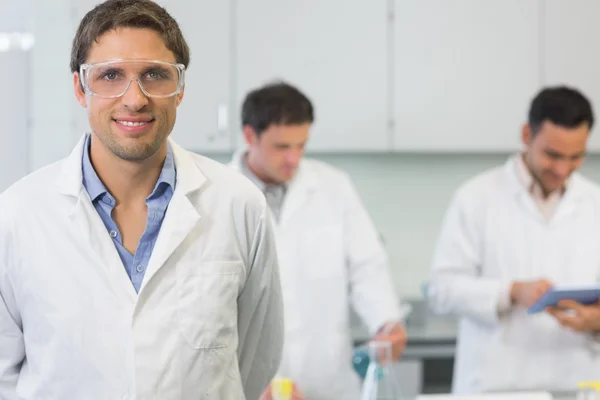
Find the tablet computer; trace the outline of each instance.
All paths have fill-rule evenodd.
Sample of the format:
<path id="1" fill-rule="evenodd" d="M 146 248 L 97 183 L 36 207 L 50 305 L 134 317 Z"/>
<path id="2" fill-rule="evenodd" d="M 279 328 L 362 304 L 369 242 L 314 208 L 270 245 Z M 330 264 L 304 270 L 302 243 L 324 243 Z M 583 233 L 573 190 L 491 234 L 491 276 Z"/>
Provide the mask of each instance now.
<path id="1" fill-rule="evenodd" d="M 566 285 L 556 286 L 550 289 L 534 304 L 527 310 L 529 314 L 537 313 L 544 311 L 546 307 L 555 306 L 562 300 L 573 300 L 579 303 L 587 305 L 595 303 L 600 299 L 600 285 L 596 284 L 595 285 L 585 286 L 568 286 Z"/>

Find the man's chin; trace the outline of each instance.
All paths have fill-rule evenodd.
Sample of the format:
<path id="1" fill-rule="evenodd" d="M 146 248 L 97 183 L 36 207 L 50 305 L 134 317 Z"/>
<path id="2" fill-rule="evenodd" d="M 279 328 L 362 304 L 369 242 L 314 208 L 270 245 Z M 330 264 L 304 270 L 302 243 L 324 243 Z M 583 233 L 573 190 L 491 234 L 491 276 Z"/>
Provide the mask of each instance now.
<path id="1" fill-rule="evenodd" d="M 278 178 L 278 181 L 283 184 L 289 181 L 293 178 L 294 174 L 294 172 L 287 173 L 286 171 L 286 173 L 282 173 Z"/>
<path id="2" fill-rule="evenodd" d="M 544 185 L 546 192 L 551 193 L 560 190 L 564 187 L 565 183 L 565 181 L 555 181 L 551 182 L 548 182 L 548 183 Z"/>

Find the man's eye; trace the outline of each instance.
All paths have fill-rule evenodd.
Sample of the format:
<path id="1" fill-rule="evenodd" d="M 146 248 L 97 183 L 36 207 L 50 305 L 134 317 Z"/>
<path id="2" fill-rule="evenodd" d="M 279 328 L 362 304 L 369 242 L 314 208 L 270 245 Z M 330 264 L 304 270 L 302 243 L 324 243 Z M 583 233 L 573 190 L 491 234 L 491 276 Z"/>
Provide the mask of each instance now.
<path id="1" fill-rule="evenodd" d="M 118 74 L 115 72 L 106 72 L 102 77 L 103 79 L 110 80 L 114 80 L 118 78 Z"/>

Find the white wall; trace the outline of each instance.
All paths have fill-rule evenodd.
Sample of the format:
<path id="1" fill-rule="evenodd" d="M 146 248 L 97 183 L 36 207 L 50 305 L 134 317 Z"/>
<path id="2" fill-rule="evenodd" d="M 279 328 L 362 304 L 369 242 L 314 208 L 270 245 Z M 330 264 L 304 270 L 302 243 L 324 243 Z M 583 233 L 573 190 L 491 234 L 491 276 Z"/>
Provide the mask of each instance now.
<path id="1" fill-rule="evenodd" d="M 28 94 L 29 88 L 29 75 L 30 53 L 21 51 L 0 52 L 0 178 L 0 192 L 28 172 L 29 155 L 28 148 L 29 98 Z"/>
<path id="2" fill-rule="evenodd" d="M 31 29 L 32 23 L 30 1 L 0 0 L 0 122 L 0 192 L 28 172 L 29 154 L 28 148 L 29 140 L 28 135 L 30 99 L 29 95 L 30 85 L 30 73 L 31 53 L 21 50 L 14 37 L 7 40 L 7 36 L 1 33 L 25 32 Z"/>

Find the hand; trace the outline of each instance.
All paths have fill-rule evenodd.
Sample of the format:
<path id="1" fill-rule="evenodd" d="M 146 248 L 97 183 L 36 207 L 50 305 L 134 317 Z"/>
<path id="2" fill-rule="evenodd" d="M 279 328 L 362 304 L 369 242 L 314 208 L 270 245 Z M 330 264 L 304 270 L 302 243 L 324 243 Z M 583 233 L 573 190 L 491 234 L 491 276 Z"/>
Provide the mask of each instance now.
<path id="1" fill-rule="evenodd" d="M 592 305 L 584 305 L 572 300 L 563 300 L 555 307 L 548 307 L 546 311 L 551 315 L 564 327 L 572 329 L 578 332 L 596 332 L 600 331 L 600 298 L 599 301 Z"/>
<path id="2" fill-rule="evenodd" d="M 540 279 L 540 280 L 524 282 L 514 282 L 511 288 L 511 292 L 510 292 L 512 303 L 527 308 L 531 306 L 548 290 L 554 285 L 551 282 L 545 279 Z"/>
<path id="3" fill-rule="evenodd" d="M 293 390 L 291 399 L 294 400 L 304 400 L 304 398 L 302 394 L 297 387 L 296 384 L 293 384 Z M 272 394 L 271 392 L 272 388 L 270 384 L 265 390 L 259 399 L 260 400 L 273 400 Z"/>
<path id="4" fill-rule="evenodd" d="M 407 339 L 407 335 L 405 330 L 403 326 L 399 323 L 388 323 L 376 334 L 373 340 L 377 341 L 386 342 L 390 343 L 392 347 L 392 361 L 397 361 L 400 357 L 404 350 L 406 346 Z"/>

